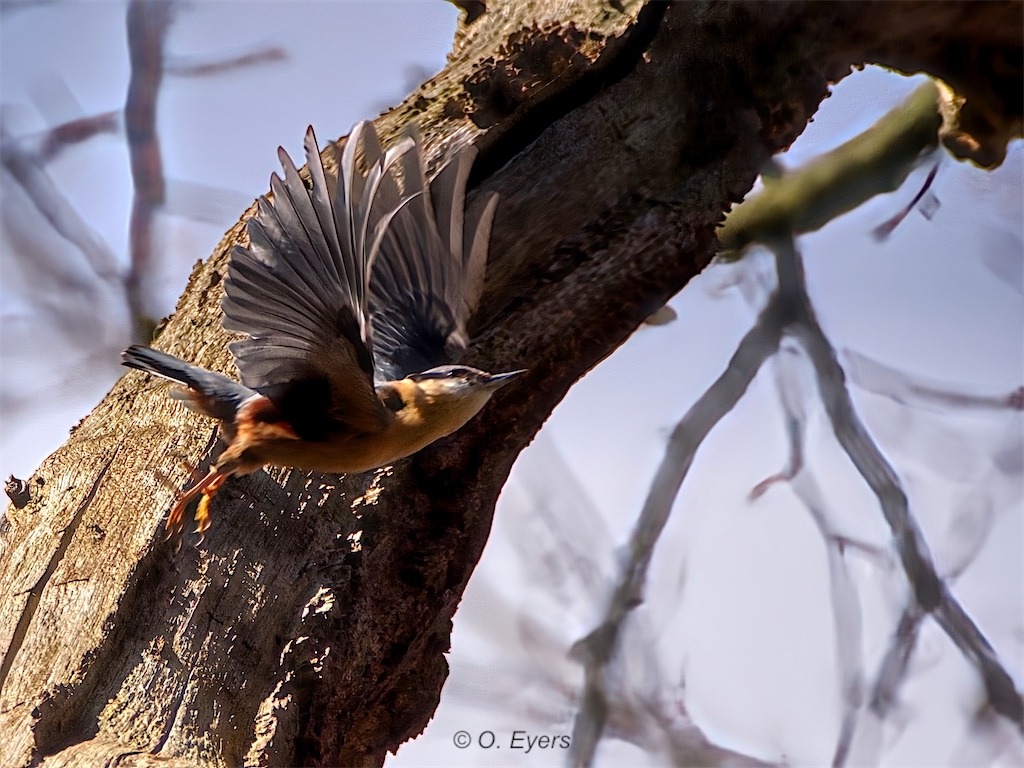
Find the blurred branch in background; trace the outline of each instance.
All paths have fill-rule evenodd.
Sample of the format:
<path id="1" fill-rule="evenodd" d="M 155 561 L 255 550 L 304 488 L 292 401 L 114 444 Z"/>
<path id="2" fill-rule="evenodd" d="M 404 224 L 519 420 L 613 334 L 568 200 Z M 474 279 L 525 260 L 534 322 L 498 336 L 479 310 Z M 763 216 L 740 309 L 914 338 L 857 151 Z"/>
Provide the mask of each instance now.
<path id="1" fill-rule="evenodd" d="M 160 211 L 221 225 L 226 217 L 233 217 L 252 202 L 246 196 L 230 191 L 165 177 L 157 125 L 157 108 L 164 74 L 192 77 L 218 74 L 244 67 L 285 60 L 287 54 L 279 47 L 267 47 L 217 61 L 197 62 L 165 55 L 167 36 L 179 6 L 171 0 L 133 0 L 127 6 L 127 40 L 131 69 L 124 109 L 92 115 L 80 115 L 45 131 L 25 137 L 14 137 L 5 130 L 2 136 L 3 165 L 57 232 L 85 254 L 99 279 L 121 285 L 133 320 L 135 341 L 149 341 L 158 319 L 148 281 L 155 268 L 154 216 Z M 85 223 L 46 172 L 44 167 L 70 148 L 100 135 L 122 133 L 128 149 L 134 190 L 130 221 L 129 256 L 127 269 L 100 236 Z M 39 92 L 40 107 L 56 100 L 80 110 L 74 97 L 62 80 L 56 78 Z M 73 288 L 88 289 L 81 282 Z"/>
<path id="2" fill-rule="evenodd" d="M 583 692 L 573 728 L 571 764 L 590 766 L 609 720 L 611 668 L 626 651 L 621 637 L 634 610 L 644 602 L 647 574 L 653 553 L 697 450 L 712 429 L 739 402 L 765 360 L 776 357 L 777 385 L 786 421 L 790 450 L 787 468 L 754 486 L 749 500 L 758 499 L 774 484 L 786 480 L 814 519 L 827 549 L 843 715 L 833 765 L 846 765 L 854 753 L 858 764 L 876 764 L 882 758 L 877 726 L 889 713 L 907 669 L 923 619 L 930 614 L 977 671 L 987 694 L 983 709 L 991 709 L 1024 734 L 1024 700 L 991 646 L 951 592 L 948 582 L 972 560 L 990 528 L 983 523 L 975 527 L 974 546 L 955 571 L 941 577 L 897 475 L 861 422 L 848 393 L 845 376 L 833 348 L 819 324 L 805 286 L 802 262 L 792 236 L 813 231 L 877 194 L 895 190 L 956 126 L 956 104 L 945 87 L 929 81 L 870 129 L 795 172 L 766 178 L 764 191 L 744 201 L 729 214 L 720 232 L 724 261 L 740 259 L 745 248 L 761 241 L 774 252 L 777 284 L 721 376 L 700 397 L 674 429 L 630 539 L 627 557 L 600 623 L 573 650 L 584 666 Z M 806 364 L 814 371 L 818 391 L 835 437 L 875 495 L 891 531 L 892 542 L 914 596 L 894 632 L 868 702 L 874 722 L 870 728 L 858 723 L 864 703 L 863 632 L 859 600 L 843 557 L 847 550 L 868 552 L 877 563 L 888 564 L 887 556 L 838 534 L 839 527 L 829 519 L 827 496 L 804 461 L 804 435 L 812 389 L 801 381 L 798 368 Z M 870 379 L 889 396 L 912 394 L 917 400 L 959 407 L 1020 408 L 1021 390 L 1002 396 L 979 397 L 913 382 L 904 375 L 861 357 L 857 359 L 861 380 Z M 939 166 L 937 162 L 911 204 L 883 226 L 886 236 L 924 199 Z"/>
<path id="3" fill-rule="evenodd" d="M 267 47 L 235 56 L 206 62 L 199 62 L 177 57 L 165 59 L 164 71 L 170 75 L 185 77 L 203 76 L 222 73 L 259 64 L 284 61 L 288 56 L 280 47 Z"/>
<path id="4" fill-rule="evenodd" d="M 16 141 L 4 129 L 0 136 L 0 157 L 5 168 L 24 191 L 40 213 L 44 216 L 55 231 L 84 254 L 97 277 L 108 282 L 118 282 L 122 279 L 121 270 L 116 256 L 100 236 L 84 222 L 75 209 L 62 194 L 37 158 L 22 150 Z M 71 287 L 82 289 L 88 287 L 80 284 Z M 46 145 L 55 145 L 56 141 L 47 140 Z"/>
<path id="5" fill-rule="evenodd" d="M 148 309 L 143 295 L 142 276 L 152 269 L 153 227 L 154 212 L 164 203 L 164 173 L 157 129 L 157 103 L 164 70 L 164 49 L 167 31 L 171 22 L 173 5 L 169 0 L 131 0 L 127 12 L 127 40 L 131 71 L 124 111 L 126 138 L 134 187 L 134 195 L 129 226 L 129 246 L 130 268 L 127 280 L 128 298 L 135 325 L 135 341 L 148 342 L 152 337 L 157 321 Z"/>
<path id="6" fill-rule="evenodd" d="M 49 163 L 54 160 L 65 150 L 72 146 L 102 134 L 119 134 L 123 129 L 122 121 L 123 115 L 118 110 L 93 116 L 79 118 L 55 127 L 41 134 L 40 145 L 36 153 L 40 161 Z"/>
<path id="7" fill-rule="evenodd" d="M 970 662 L 976 666 L 986 690 L 989 705 L 1024 733 L 1024 704 L 1011 676 L 1005 670 L 990 645 L 938 575 L 919 525 L 909 508 L 907 497 L 895 472 L 860 421 L 845 385 L 845 375 L 837 360 L 835 352 L 818 323 L 801 279 L 798 286 L 802 294 L 804 311 L 801 322 L 791 330 L 807 352 L 816 373 L 820 393 L 837 439 L 876 496 L 892 532 L 893 541 L 914 594 L 917 608 L 926 613 L 934 613 L 937 621 Z M 799 257 L 790 239 L 776 253 L 799 264 Z M 844 764 L 846 754 L 845 745 L 841 741 L 835 760 L 836 765 Z M 780 269 L 780 283 L 785 272 Z"/>
<path id="8" fill-rule="evenodd" d="M 573 642 L 572 628 L 586 624 L 615 587 L 611 580 L 615 570 L 614 538 L 583 485 L 544 431 L 517 464 L 514 492 L 498 520 L 489 557 L 502 559 L 508 577 L 499 582 L 484 578 L 475 582 L 466 620 L 487 644 L 486 652 L 466 653 L 453 659 L 453 678 L 445 692 L 465 708 L 486 708 L 486 720 L 493 729 L 524 727 L 505 698 L 494 699 L 493 690 L 510 692 L 535 723 L 560 723 L 568 711 L 600 705 L 604 737 L 625 742 L 670 765 L 766 766 L 764 762 L 713 743 L 688 714 L 682 690 L 660 654 L 654 651 L 659 639 L 656 621 L 635 617 L 627 626 L 607 627 L 629 651 L 605 659 L 607 673 L 601 680 L 601 697 L 595 697 L 589 674 L 591 648 L 601 652 L 609 646 L 605 638 Z M 514 632 L 506 632 L 491 616 L 512 618 Z M 580 665 L 585 671 L 589 684 L 579 689 Z M 522 568 L 522 581 L 510 577 L 516 568 Z M 487 619 L 476 607 L 487 605 Z M 566 743 L 576 744 L 576 733 Z"/>
<path id="9" fill-rule="evenodd" d="M 583 766 L 591 764 L 607 720 L 607 670 L 620 649 L 619 638 L 630 612 L 643 603 L 647 573 L 655 546 L 669 518 L 675 498 L 701 443 L 711 430 L 738 402 L 763 363 L 777 349 L 783 328 L 783 303 L 771 300 L 761 314 L 761 319 L 744 338 L 725 371 L 691 408 L 673 431 L 665 454 L 632 534 L 628 548 L 628 559 L 604 617 L 597 627 L 578 643 L 574 653 L 584 662 L 585 678 L 582 704 L 574 724 L 572 738 L 572 764 Z"/>
<path id="10" fill-rule="evenodd" d="M 281 48 L 267 47 L 218 61 L 196 62 L 164 53 L 175 13 L 189 8 L 169 1 L 136 2 L 127 5 L 127 42 L 131 68 L 124 107 L 88 115 L 60 74 L 47 75 L 30 90 L 33 106 L 52 127 L 18 136 L 10 128 L 12 104 L 5 104 L 0 119 L 0 158 L 4 172 L 4 225 L 9 247 L 4 249 L 6 291 L 3 311 L 5 376 L 0 408 L 7 423 L 25 422 L 18 414 L 46 407 L 47 398 L 66 402 L 72 381 L 81 388 L 86 381 L 102 380 L 107 387 L 119 373 L 117 352 L 132 340 L 149 341 L 163 311 L 161 270 L 173 256 L 164 252 L 156 231 L 157 215 L 169 215 L 224 228 L 253 202 L 250 195 L 166 176 L 161 155 L 157 115 L 163 75 L 206 76 L 285 59 Z M 119 137 L 126 143 L 134 190 L 128 222 L 129 254 L 119 254 L 84 218 L 46 168 L 72 150 L 85 151 L 88 141 L 103 136 Z M 38 371 L 39 348 L 67 350 L 54 356 L 64 364 Z M 102 197 L 111 183 L 102 173 L 90 176 L 94 196 Z M 27 9 L 40 3 L 18 3 Z"/>

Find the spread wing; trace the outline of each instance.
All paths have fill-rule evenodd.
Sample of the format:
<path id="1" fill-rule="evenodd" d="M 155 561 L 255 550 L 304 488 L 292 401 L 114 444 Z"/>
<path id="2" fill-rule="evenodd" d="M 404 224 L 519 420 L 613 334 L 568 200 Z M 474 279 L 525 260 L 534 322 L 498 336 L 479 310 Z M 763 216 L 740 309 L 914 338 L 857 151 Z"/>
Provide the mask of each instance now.
<path id="1" fill-rule="evenodd" d="M 466 325 L 479 300 L 486 265 L 491 225 L 498 197 L 492 194 L 469 221 L 464 221 L 465 187 L 477 151 L 472 147 L 463 148 L 428 184 L 419 147 L 419 137 L 413 128 L 411 148 L 392 166 L 388 181 L 380 186 L 379 196 L 393 214 L 387 226 L 379 233 L 380 243 L 373 265 L 369 285 L 369 302 L 372 315 L 375 374 L 378 382 L 397 379 L 452 361 L 468 344 Z"/>
<path id="2" fill-rule="evenodd" d="M 271 176 L 272 197 L 259 198 L 257 215 L 248 222 L 249 248 L 237 246 L 232 252 L 222 305 L 225 329 L 246 333 L 250 338 L 230 345 L 243 383 L 270 398 L 303 439 L 320 440 L 338 423 L 359 431 L 375 431 L 384 427 L 386 414 L 373 389 L 372 331 L 369 319 L 368 292 L 369 265 L 379 238 L 376 234 L 403 201 L 381 193 L 382 185 L 393 193 L 389 169 L 415 146 L 409 139 L 383 155 L 372 124 L 362 122 L 354 128 L 343 150 L 337 179 L 325 172 L 312 128 L 306 134 L 304 146 L 312 188 L 306 186 L 285 150 L 278 150 L 285 177 Z"/>

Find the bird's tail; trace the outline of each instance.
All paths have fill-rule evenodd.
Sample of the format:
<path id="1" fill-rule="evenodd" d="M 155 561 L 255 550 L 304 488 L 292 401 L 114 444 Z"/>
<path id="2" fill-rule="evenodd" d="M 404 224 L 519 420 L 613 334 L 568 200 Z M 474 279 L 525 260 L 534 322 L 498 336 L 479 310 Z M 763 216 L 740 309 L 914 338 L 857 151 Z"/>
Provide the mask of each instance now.
<path id="1" fill-rule="evenodd" d="M 188 390 L 171 394 L 202 413 L 221 420 L 232 421 L 242 402 L 259 393 L 225 376 L 188 363 L 172 355 L 141 345 L 132 345 L 121 353 L 122 365 L 156 375 L 184 385 Z"/>

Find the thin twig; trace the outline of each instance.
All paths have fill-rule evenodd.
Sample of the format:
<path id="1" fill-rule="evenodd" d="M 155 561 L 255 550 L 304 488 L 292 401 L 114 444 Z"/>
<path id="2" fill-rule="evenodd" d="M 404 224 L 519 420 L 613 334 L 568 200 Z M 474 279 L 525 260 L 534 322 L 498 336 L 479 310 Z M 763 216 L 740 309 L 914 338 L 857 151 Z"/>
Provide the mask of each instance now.
<path id="1" fill-rule="evenodd" d="M 873 231 L 874 237 L 880 241 L 888 238 L 899 225 L 916 207 L 931 187 L 939 167 L 939 163 L 935 162 L 921 188 L 909 203 L 900 211 Z"/>
<path id="2" fill-rule="evenodd" d="M 911 601 L 901 616 L 879 669 L 868 699 L 868 711 L 872 719 L 867 725 L 863 721 L 856 723 L 852 729 L 843 729 L 838 740 L 832 763 L 835 768 L 843 768 L 851 759 L 855 759 L 861 764 L 877 764 L 880 760 L 881 743 L 878 731 L 880 726 L 891 713 L 898 698 L 897 692 L 907 676 L 910 659 L 916 647 L 921 626 L 926 615 L 917 604 Z"/>
<path id="3" fill-rule="evenodd" d="M 217 61 L 198 62 L 190 61 L 177 57 L 168 57 L 164 69 L 165 74 L 183 77 L 192 77 L 214 75 L 237 69 L 264 63 L 286 60 L 287 55 L 281 47 L 268 47 Z"/>
<path id="4" fill-rule="evenodd" d="M 121 130 L 122 113 L 118 111 L 108 112 L 75 119 L 45 131 L 41 138 L 38 154 L 39 159 L 43 162 L 50 162 L 62 153 L 64 149 L 87 140 L 101 134 L 114 134 Z"/>
<path id="5" fill-rule="evenodd" d="M 804 451 L 804 439 L 807 422 L 807 415 L 801 399 L 806 393 L 800 391 L 799 387 L 785 380 L 785 374 L 792 370 L 792 366 L 799 365 L 800 361 L 794 358 L 800 354 L 798 350 L 783 342 L 775 359 L 776 388 L 785 417 L 785 427 L 789 450 L 786 465 L 779 471 L 758 482 L 748 495 L 748 501 L 755 501 L 765 494 L 771 487 L 781 482 L 790 482 L 802 472 L 805 466 Z"/>
<path id="6" fill-rule="evenodd" d="M 772 245 L 780 261 L 780 288 L 793 293 L 799 318 L 788 331 L 802 343 L 810 358 L 818 379 L 820 395 L 838 441 L 858 471 L 878 498 L 884 515 L 894 535 L 896 546 L 919 603 L 924 610 L 932 611 L 939 605 L 939 582 L 928 547 L 914 518 L 910 515 L 906 495 L 895 472 L 868 434 L 854 409 L 845 384 L 845 375 L 828 340 L 819 325 L 804 286 L 802 264 L 791 237 L 780 237 Z"/>
<path id="7" fill-rule="evenodd" d="M 905 677 L 910 658 L 916 646 L 921 624 L 926 615 L 919 605 L 913 604 L 905 609 L 898 623 L 883 661 L 870 698 L 870 708 L 880 720 L 884 719 L 890 712 L 896 700 L 898 687 Z M 842 761 L 837 760 L 836 765 L 842 765 Z"/>
<path id="8" fill-rule="evenodd" d="M 1024 386 L 1007 393 L 982 395 L 965 392 L 941 382 L 929 380 L 919 375 L 912 375 L 907 372 L 890 367 L 868 356 L 845 348 L 842 355 L 851 379 L 859 388 L 888 398 L 898 403 L 915 407 L 930 406 L 938 408 L 952 408 L 979 410 L 1024 410 Z"/>
<path id="9" fill-rule="evenodd" d="M 804 463 L 804 446 L 808 425 L 807 402 L 813 397 L 812 386 L 803 384 L 799 374 L 807 365 L 806 355 L 789 340 L 785 338 L 774 361 L 776 387 L 785 417 L 790 446 L 788 465 L 780 472 L 760 482 L 748 497 L 752 502 L 776 482 L 787 481 L 810 515 L 824 542 L 829 571 L 829 580 L 837 663 L 839 668 L 842 711 L 838 753 L 852 740 L 863 698 L 863 676 L 861 670 L 862 646 L 862 619 L 859 599 L 844 554 L 850 540 L 837 534 L 831 519 L 829 502 L 813 473 Z"/>

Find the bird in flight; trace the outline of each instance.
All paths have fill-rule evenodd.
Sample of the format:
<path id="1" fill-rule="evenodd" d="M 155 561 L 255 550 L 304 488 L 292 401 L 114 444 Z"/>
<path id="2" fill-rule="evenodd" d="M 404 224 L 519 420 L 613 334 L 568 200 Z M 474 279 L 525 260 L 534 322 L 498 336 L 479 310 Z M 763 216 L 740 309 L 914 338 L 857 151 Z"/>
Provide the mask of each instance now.
<path id="1" fill-rule="evenodd" d="M 494 374 L 452 363 L 468 345 L 467 322 L 480 298 L 497 195 L 492 195 L 471 220 L 464 220 L 465 186 L 477 150 L 462 149 L 428 184 L 417 132 L 413 131 L 385 154 L 371 122 L 356 124 L 341 152 L 337 176 L 326 171 L 311 127 L 303 141 L 310 181 L 306 184 L 285 151 L 278 149 L 285 177 L 271 176 L 271 195 L 259 198 L 257 214 L 247 222 L 248 247 L 235 246 L 230 257 L 222 303 L 224 329 L 249 336 L 230 345 L 242 383 L 157 350 L 136 344 L 122 352 L 122 364 L 184 384 L 172 394 L 191 408 L 219 420 L 226 446 L 209 472 L 177 501 L 166 524 L 170 535 L 181 533 L 186 506 L 201 493 L 195 518 L 198 534 L 210 527 L 210 500 L 227 478 L 271 465 L 334 473 L 357 473 L 388 465 L 463 427 L 486 403 L 496 390 L 524 371 Z"/>

